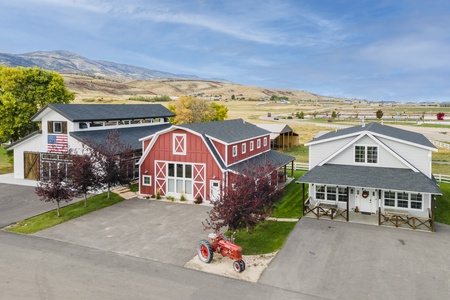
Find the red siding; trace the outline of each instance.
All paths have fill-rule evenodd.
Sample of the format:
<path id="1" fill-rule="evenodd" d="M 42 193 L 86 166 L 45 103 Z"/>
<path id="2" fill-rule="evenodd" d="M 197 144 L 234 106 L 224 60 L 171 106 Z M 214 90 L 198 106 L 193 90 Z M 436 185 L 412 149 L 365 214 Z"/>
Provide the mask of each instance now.
<path id="1" fill-rule="evenodd" d="M 270 149 L 270 136 L 268 135 L 266 136 L 265 136 L 267 140 L 267 144 L 268 145 L 264 146 L 264 137 L 257 138 L 229 145 L 228 146 L 228 165 L 230 165 L 240 161 L 256 155 L 257 154 L 264 152 Z M 237 156 L 233 157 L 233 146 L 237 146 Z M 245 143 L 246 145 L 246 151 L 243 155 L 242 153 L 242 144 Z M 250 141 L 254 141 L 254 146 L 253 151 L 250 151 Z M 257 149 L 257 140 L 260 139 L 261 141 L 261 147 Z"/>
<path id="2" fill-rule="evenodd" d="M 191 133 L 178 129 L 158 136 L 156 141 L 149 153 L 142 164 L 140 169 L 141 175 L 148 175 L 152 176 L 152 186 L 144 186 L 141 184 L 140 189 L 140 193 L 152 195 L 156 193 L 154 184 L 155 178 L 155 160 L 171 162 L 196 163 L 201 163 L 206 164 L 206 176 L 205 189 L 206 199 L 209 199 L 209 192 L 210 188 L 209 183 L 210 180 L 222 180 L 222 173 L 219 167 L 203 141 L 202 138 Z M 173 155 L 173 134 L 186 134 L 186 155 Z M 148 173 L 144 173 L 146 169 Z"/>
<path id="3" fill-rule="evenodd" d="M 225 162 L 226 164 L 226 145 L 221 143 L 217 141 L 212 141 L 213 144 L 219 153 L 219 154 Z"/>

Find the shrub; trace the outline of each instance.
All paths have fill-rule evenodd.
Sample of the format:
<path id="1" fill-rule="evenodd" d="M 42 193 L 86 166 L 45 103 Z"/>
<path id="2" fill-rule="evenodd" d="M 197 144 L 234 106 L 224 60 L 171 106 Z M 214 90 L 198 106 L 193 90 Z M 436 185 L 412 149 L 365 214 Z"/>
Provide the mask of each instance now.
<path id="1" fill-rule="evenodd" d="M 203 200 L 201 196 L 199 196 L 195 199 L 194 203 L 196 204 L 200 204 L 204 201 Z"/>

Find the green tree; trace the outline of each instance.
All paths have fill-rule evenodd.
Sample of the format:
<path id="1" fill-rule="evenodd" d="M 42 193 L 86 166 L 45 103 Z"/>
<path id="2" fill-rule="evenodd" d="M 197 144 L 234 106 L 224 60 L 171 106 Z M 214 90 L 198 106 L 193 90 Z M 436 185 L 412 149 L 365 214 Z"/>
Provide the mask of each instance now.
<path id="1" fill-rule="evenodd" d="M 174 124 L 184 124 L 204 122 L 217 121 L 223 120 L 227 118 L 227 114 L 228 110 L 224 105 L 220 105 L 214 102 L 210 102 L 205 100 L 193 97 L 183 96 L 173 103 L 168 105 L 168 109 L 175 113 L 177 115 L 170 121 Z"/>
<path id="2" fill-rule="evenodd" d="M 39 125 L 29 119 L 40 109 L 47 104 L 52 103 L 69 103 L 74 99 L 75 94 L 68 91 L 65 86 L 64 81 L 60 74 L 36 68 L 29 68 L 19 67 L 15 68 L 0 66 L 0 141 L 16 141 L 37 130 Z"/>
<path id="3" fill-rule="evenodd" d="M 383 111 L 379 109 L 379 110 L 376 111 L 376 116 L 379 120 L 380 119 L 383 117 Z"/>
<path id="4" fill-rule="evenodd" d="M 332 119 L 334 119 L 338 116 L 336 112 L 336 111 L 333 110 L 331 116 Z"/>

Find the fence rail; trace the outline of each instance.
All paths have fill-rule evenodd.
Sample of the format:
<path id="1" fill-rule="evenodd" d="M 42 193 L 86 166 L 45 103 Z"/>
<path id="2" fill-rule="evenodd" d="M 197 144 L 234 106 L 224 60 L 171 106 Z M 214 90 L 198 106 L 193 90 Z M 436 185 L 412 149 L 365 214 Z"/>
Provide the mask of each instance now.
<path id="1" fill-rule="evenodd" d="M 430 140 L 432 144 L 433 143 L 435 146 L 439 146 L 447 149 L 450 149 L 450 144 L 448 143 L 443 142 L 434 140 Z"/>
<path id="2" fill-rule="evenodd" d="M 308 171 L 309 169 L 309 163 L 294 162 L 294 169 L 297 170 L 304 170 Z"/>
<path id="3" fill-rule="evenodd" d="M 442 174 L 433 174 L 433 175 L 436 179 L 439 182 L 450 183 L 450 175 Z"/>

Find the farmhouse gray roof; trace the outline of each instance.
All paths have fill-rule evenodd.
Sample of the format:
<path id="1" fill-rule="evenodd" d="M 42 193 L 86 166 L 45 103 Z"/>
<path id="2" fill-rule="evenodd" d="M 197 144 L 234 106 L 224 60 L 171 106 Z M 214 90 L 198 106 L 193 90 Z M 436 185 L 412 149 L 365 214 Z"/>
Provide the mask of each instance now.
<path id="1" fill-rule="evenodd" d="M 247 122 L 242 119 L 235 119 L 231 120 L 227 120 L 216 122 L 197 123 L 191 124 L 185 124 L 177 125 L 178 127 L 183 128 L 194 131 L 212 138 L 217 139 L 226 143 L 233 143 L 244 140 L 270 134 L 270 132 L 250 123 Z"/>
<path id="2" fill-rule="evenodd" d="M 391 168 L 362 166 L 358 166 L 331 164 L 315 167 L 297 180 L 297 183 L 311 183 L 323 185 L 344 186 L 352 187 L 371 188 L 387 190 L 393 190 L 423 193 L 439 194 L 443 195 L 435 179 L 426 176 L 420 172 L 415 172 L 409 169 Z"/>
<path id="3" fill-rule="evenodd" d="M 140 138 L 154 134 L 159 131 L 169 128 L 172 124 L 157 124 L 159 125 L 154 125 L 134 127 L 129 127 L 121 128 L 117 129 L 120 134 L 120 141 L 131 146 L 133 150 L 142 150 L 142 144 L 139 140 Z M 70 133 L 70 135 L 82 142 L 86 142 L 91 141 L 94 143 L 99 144 L 107 140 L 108 135 L 113 129 L 104 129 L 100 130 L 76 131 Z"/>
<path id="4" fill-rule="evenodd" d="M 48 108 L 52 109 L 73 122 L 94 121 L 106 121 L 125 120 L 142 119 L 157 118 L 172 117 L 176 115 L 161 104 L 48 104 L 38 112 L 30 119 L 33 121 L 39 121 L 41 114 Z"/>
<path id="5" fill-rule="evenodd" d="M 375 134 L 382 135 L 420 145 L 427 147 L 434 148 L 436 147 L 422 134 L 385 125 L 382 125 L 378 123 L 370 123 L 363 126 L 361 125 L 342 129 L 324 134 L 307 143 L 315 143 L 320 141 L 324 141 L 338 137 L 343 136 L 349 135 L 356 134 L 367 131 Z"/>
<path id="6" fill-rule="evenodd" d="M 228 169 L 238 173 L 246 170 L 248 165 L 252 170 L 258 167 L 262 167 L 270 165 L 272 167 L 276 169 L 280 168 L 295 160 L 295 157 L 278 152 L 274 150 L 270 150 L 266 152 L 234 165 L 228 168 Z"/>

